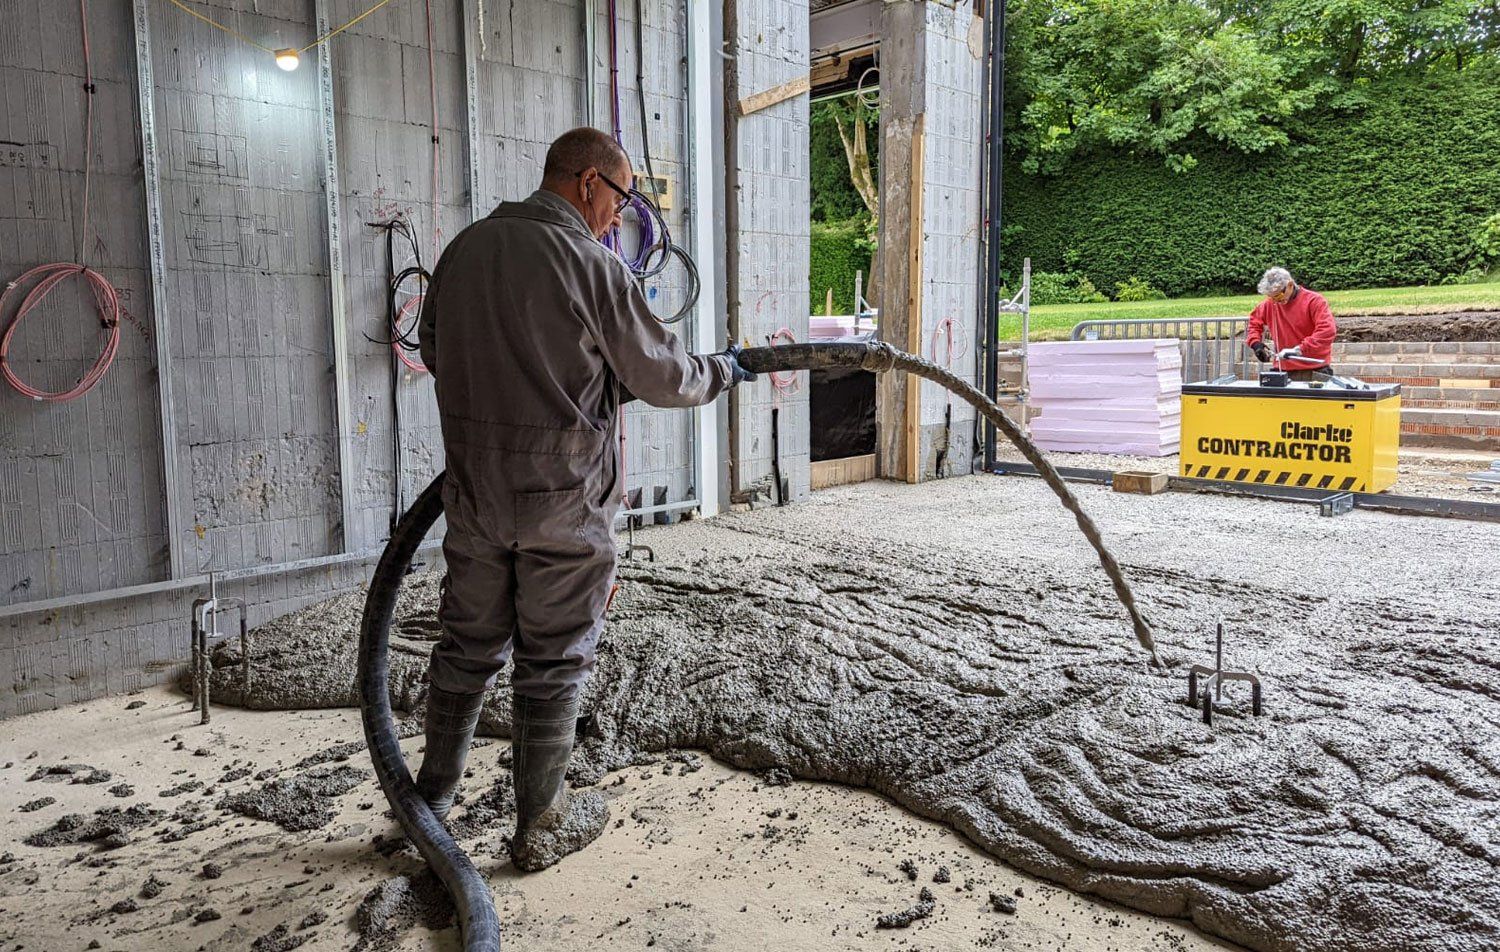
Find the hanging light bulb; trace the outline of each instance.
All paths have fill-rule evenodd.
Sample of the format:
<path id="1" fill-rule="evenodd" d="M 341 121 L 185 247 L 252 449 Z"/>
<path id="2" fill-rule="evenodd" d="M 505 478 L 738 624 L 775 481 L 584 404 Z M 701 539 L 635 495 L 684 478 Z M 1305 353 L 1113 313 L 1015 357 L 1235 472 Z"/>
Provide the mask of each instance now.
<path id="1" fill-rule="evenodd" d="M 194 9 L 184 0 L 166 0 L 171 4 L 187 14 L 215 29 L 227 34 L 264 52 L 272 54 L 279 68 L 288 72 L 295 71 L 300 64 L 300 53 L 313 49 L 365 19 L 393 1 L 391 0 L 374 0 L 371 6 L 341 25 L 320 34 L 308 44 L 300 48 L 271 49 Z"/>

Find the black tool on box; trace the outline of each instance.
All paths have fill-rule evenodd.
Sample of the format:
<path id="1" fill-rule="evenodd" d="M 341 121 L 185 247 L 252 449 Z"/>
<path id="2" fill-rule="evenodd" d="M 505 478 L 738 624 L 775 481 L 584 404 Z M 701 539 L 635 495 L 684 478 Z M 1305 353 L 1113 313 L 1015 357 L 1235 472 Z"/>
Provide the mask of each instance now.
<path id="1" fill-rule="evenodd" d="M 1259 374 L 1259 385 L 1263 387 L 1287 387 L 1290 381 L 1289 374 L 1284 371 L 1261 371 Z"/>
<path id="2" fill-rule="evenodd" d="M 1211 668 L 1203 665 L 1194 665 L 1189 668 L 1187 705 L 1198 706 L 1198 678 L 1200 674 L 1208 676 L 1203 683 L 1202 706 L 1202 719 L 1205 724 L 1212 724 L 1213 709 L 1216 701 L 1221 700 L 1224 681 L 1235 680 L 1248 681 L 1252 686 L 1252 715 L 1261 716 L 1262 700 L 1261 686 L 1257 677 L 1247 672 L 1224 671 L 1222 665 L 1224 627 L 1222 621 L 1217 625 L 1215 666 Z"/>

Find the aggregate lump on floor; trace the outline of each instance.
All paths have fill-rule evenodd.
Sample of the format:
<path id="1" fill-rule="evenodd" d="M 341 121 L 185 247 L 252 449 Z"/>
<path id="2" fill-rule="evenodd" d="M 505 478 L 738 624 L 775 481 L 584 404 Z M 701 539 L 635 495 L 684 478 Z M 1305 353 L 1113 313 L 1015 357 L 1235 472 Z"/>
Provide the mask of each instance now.
<path id="1" fill-rule="evenodd" d="M 1150 671 L 1093 556 L 1038 481 L 967 478 L 912 490 L 883 483 L 821 495 L 804 507 L 726 516 L 651 537 L 659 562 L 628 561 L 585 700 L 586 736 L 572 766 L 574 783 L 587 783 L 649 751 L 701 747 L 733 765 L 873 788 L 921 815 L 949 823 L 1001 860 L 1075 889 L 1163 915 L 1188 918 L 1207 931 L 1258 950 L 1495 949 L 1500 942 L 1500 605 L 1492 559 L 1500 538 L 1495 526 L 1364 513 L 1329 521 L 1277 503 L 1177 495 L 1152 499 L 1086 493 L 1156 626 L 1170 672 Z M 242 691 L 235 640 L 217 650 L 214 699 L 263 709 L 353 705 L 359 592 L 314 605 L 256 630 L 252 691 Z M 407 578 L 391 650 L 391 693 L 398 710 L 420 708 L 427 651 L 436 635 L 436 576 Z M 1212 728 L 1184 703 L 1186 665 L 1211 661 L 1212 624 L 1221 617 L 1229 624 L 1229 667 L 1253 665 L 1266 685 L 1266 716 L 1250 717 L 1245 689 L 1231 685 Z M 502 678 L 486 707 L 481 733 L 508 733 L 508 690 Z"/>

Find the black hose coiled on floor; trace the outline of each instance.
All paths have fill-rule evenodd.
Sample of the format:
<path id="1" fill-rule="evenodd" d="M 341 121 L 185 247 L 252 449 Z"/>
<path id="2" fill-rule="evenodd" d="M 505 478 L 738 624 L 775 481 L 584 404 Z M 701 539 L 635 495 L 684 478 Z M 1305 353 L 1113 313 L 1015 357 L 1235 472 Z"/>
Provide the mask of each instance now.
<path id="1" fill-rule="evenodd" d="M 499 923 L 487 882 L 418 793 L 402 753 L 392 715 L 388 684 L 388 639 L 401 584 L 425 535 L 443 513 L 442 490 L 445 475 L 440 472 L 399 521 L 378 563 L 369 588 L 362 617 L 358 662 L 358 676 L 363 727 L 377 777 L 401 828 L 451 894 L 458 912 L 466 952 L 496 952 L 500 947 Z"/>
<path id="2" fill-rule="evenodd" d="M 372 577 L 362 618 L 358 675 L 363 723 L 376 774 L 403 831 L 446 887 L 457 905 L 465 952 L 495 952 L 500 946 L 499 924 L 487 883 L 419 795 L 401 752 L 393 720 L 388 687 L 388 638 L 400 587 L 421 542 L 443 512 L 441 492 L 445 474 L 440 473 L 399 521 Z M 874 372 L 904 371 L 940 384 L 968 402 L 1007 437 L 1035 467 L 1075 519 L 1097 554 L 1154 665 L 1160 666 L 1149 625 L 1140 610 L 1115 558 L 1104 544 L 1099 530 L 1049 461 L 1006 415 L 977 389 L 943 368 L 879 342 L 795 344 L 748 349 L 740 352 L 740 364 L 754 373 L 797 371 L 838 367 L 859 368 Z"/>

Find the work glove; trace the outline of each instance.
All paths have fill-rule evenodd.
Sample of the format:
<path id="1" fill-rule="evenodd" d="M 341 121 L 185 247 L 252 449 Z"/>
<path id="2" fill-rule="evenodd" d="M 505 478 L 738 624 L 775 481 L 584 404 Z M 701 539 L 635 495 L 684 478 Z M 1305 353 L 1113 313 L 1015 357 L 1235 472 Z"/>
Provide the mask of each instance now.
<path id="1" fill-rule="evenodd" d="M 1259 362 L 1268 362 L 1270 358 L 1269 350 L 1263 341 L 1259 341 L 1250 347 Z"/>
<path id="2" fill-rule="evenodd" d="M 1302 356 L 1300 345 L 1280 350 L 1277 355 L 1278 359 L 1283 359 Z"/>
<path id="3" fill-rule="evenodd" d="M 731 368 L 732 376 L 732 385 L 737 385 L 744 382 L 751 382 L 757 380 L 757 375 L 743 368 L 738 361 L 743 348 L 737 343 L 731 343 L 719 356 L 727 357 Z"/>

